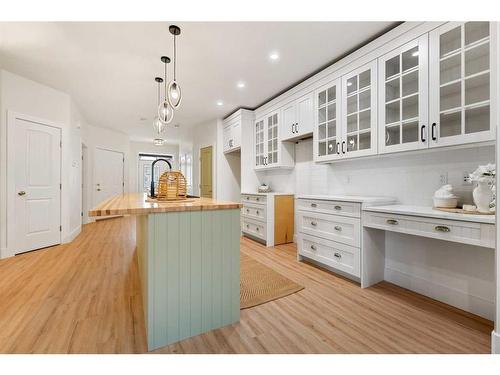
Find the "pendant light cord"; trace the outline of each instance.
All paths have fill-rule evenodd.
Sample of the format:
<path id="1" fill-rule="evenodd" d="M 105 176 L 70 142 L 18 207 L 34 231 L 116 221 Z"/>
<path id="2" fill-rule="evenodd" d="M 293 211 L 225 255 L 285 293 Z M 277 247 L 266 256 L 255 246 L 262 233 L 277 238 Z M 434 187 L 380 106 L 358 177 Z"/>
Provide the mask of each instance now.
<path id="1" fill-rule="evenodd" d="M 165 64 L 164 71 L 164 101 L 168 100 L 167 99 L 167 61 L 165 61 L 164 66 Z"/>
<path id="2" fill-rule="evenodd" d="M 173 77 L 174 75 L 174 81 L 176 81 L 176 36 L 174 33 L 174 44 L 173 42 L 174 46 L 174 72 Z"/>

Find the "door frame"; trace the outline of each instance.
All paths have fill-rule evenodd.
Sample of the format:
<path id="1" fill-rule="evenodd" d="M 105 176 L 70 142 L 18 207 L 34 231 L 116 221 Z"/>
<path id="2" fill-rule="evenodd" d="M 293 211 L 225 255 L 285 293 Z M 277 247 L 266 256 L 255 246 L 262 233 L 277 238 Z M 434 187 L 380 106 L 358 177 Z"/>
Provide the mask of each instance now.
<path id="1" fill-rule="evenodd" d="M 212 199 L 214 198 L 214 149 L 213 145 L 208 145 L 204 147 L 200 147 L 199 152 L 199 181 L 198 185 L 199 191 L 199 196 L 202 197 L 202 192 L 201 188 L 202 182 L 202 165 L 201 160 L 202 150 L 207 149 L 211 149 L 211 175 Z"/>
<path id="2" fill-rule="evenodd" d="M 94 159 L 92 174 L 92 185 L 91 189 L 92 193 L 91 195 L 92 201 L 92 206 L 96 206 L 96 192 L 95 188 L 96 182 L 96 167 L 95 169 L 96 164 L 97 158 L 96 159 L 97 150 L 102 150 L 110 152 L 114 152 L 118 153 L 122 155 L 122 193 L 126 192 L 125 191 L 125 154 L 123 151 L 119 151 L 115 150 L 109 148 L 96 146 L 94 149 L 93 154 L 93 161 Z M 96 220 L 98 219 L 100 218 L 96 218 Z"/>
<path id="3" fill-rule="evenodd" d="M 174 162 L 174 154 L 150 153 L 152 152 L 137 152 L 135 156 L 136 164 L 136 171 L 137 181 L 136 185 L 134 189 L 137 189 L 137 192 L 142 193 L 142 186 L 141 182 L 143 178 L 143 175 L 141 175 L 140 164 L 140 156 L 143 155 L 149 155 L 153 157 L 160 157 L 167 158 L 165 159 L 171 158 L 172 162 Z"/>
<path id="4" fill-rule="evenodd" d="M 7 169 L 6 206 L 7 213 L 6 220 L 6 256 L 15 256 L 15 247 L 17 246 L 13 224 L 13 220 L 8 219 L 15 216 L 15 206 L 13 198 L 15 194 L 15 176 L 12 163 L 15 159 L 15 150 L 16 146 L 14 142 L 14 133 L 15 121 L 18 119 L 54 128 L 59 129 L 59 139 L 62 143 L 62 131 L 63 127 L 61 124 L 48 120 L 8 110 L 7 113 L 7 148 L 6 171 Z M 63 219 L 62 214 L 63 190 L 63 185 L 59 191 L 59 225 L 62 226 Z M 62 147 L 60 147 L 60 164 L 59 162 L 61 184 L 63 179 L 62 162 Z M 62 243 L 62 231 L 60 231 L 59 236 L 60 243 Z"/>

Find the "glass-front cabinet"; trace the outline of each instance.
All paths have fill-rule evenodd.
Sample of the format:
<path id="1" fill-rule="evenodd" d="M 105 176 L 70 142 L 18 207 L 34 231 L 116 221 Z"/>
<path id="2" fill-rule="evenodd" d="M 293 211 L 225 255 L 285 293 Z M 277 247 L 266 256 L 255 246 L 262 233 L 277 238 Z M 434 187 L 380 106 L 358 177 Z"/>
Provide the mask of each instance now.
<path id="1" fill-rule="evenodd" d="M 294 163 L 293 143 L 289 144 L 285 144 L 281 142 L 279 133 L 280 121 L 280 111 L 278 110 L 269 113 L 258 119 L 255 123 L 255 136 L 254 140 L 255 148 L 255 169 L 285 168 L 289 168 L 293 167 Z"/>
<path id="2" fill-rule="evenodd" d="M 377 153 L 377 141 L 376 137 L 377 131 L 377 99 L 377 81 L 376 77 L 377 65 L 377 61 L 375 60 L 347 74 L 342 77 L 342 106 L 341 110 L 342 126 L 342 139 L 339 152 L 341 153 L 343 158 L 372 155 Z"/>
<path id="3" fill-rule="evenodd" d="M 379 58 L 379 77 L 378 81 L 379 87 L 378 99 L 379 116 L 378 149 L 380 153 L 414 150 L 428 147 L 428 131 L 429 127 L 428 120 L 428 35 L 423 36 L 400 47 Z"/>
<path id="4" fill-rule="evenodd" d="M 495 139 L 495 125 L 491 110 L 491 101 L 494 96 L 495 87 L 493 83 L 498 78 L 497 71 L 498 67 L 492 48 L 496 42 L 495 27 L 488 22 L 450 22 L 432 31 L 429 35 L 430 95 L 430 147 L 436 147 L 484 141 Z"/>
<path id="5" fill-rule="evenodd" d="M 340 146 L 341 124 L 339 120 L 340 116 L 340 88 L 341 80 L 338 79 L 320 88 L 316 91 L 315 98 L 316 108 L 315 121 L 316 125 L 314 131 L 314 160 L 319 161 L 335 160 L 341 157 Z"/>

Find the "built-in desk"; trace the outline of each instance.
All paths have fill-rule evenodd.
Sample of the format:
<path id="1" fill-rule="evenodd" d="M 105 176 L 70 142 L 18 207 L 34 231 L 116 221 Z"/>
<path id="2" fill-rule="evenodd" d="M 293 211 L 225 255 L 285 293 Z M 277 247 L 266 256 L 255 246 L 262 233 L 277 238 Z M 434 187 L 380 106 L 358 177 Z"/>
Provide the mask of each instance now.
<path id="1" fill-rule="evenodd" d="M 385 232 L 388 231 L 417 236 L 427 237 L 435 239 L 490 248 L 495 248 L 495 215 L 476 215 L 451 213 L 435 210 L 429 207 L 398 205 L 365 207 L 362 214 L 363 220 L 362 241 L 363 245 L 361 286 L 365 288 L 384 280 L 385 254 Z"/>

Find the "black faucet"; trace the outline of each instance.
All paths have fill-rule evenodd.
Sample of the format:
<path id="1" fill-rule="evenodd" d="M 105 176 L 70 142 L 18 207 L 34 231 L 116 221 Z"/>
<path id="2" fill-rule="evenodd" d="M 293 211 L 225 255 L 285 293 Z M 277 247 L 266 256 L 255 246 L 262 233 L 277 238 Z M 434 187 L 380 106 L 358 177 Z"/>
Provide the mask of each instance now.
<path id="1" fill-rule="evenodd" d="M 155 193 L 154 182 L 154 168 L 156 163 L 160 161 L 163 161 L 167 163 L 170 169 L 170 171 L 172 170 L 172 166 L 170 162 L 167 159 L 161 158 L 157 159 L 152 163 L 151 177 L 150 196 L 151 198 L 155 198 L 156 197 Z"/>

